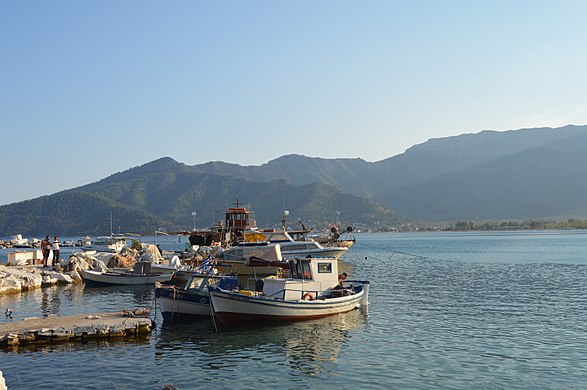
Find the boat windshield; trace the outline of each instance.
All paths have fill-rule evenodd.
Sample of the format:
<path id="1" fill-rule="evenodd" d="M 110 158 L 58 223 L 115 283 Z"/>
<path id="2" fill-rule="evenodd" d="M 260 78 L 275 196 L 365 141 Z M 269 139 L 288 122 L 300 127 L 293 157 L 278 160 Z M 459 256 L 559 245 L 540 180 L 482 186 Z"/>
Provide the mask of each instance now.
<path id="1" fill-rule="evenodd" d="M 191 278 L 186 287 L 187 290 L 198 290 L 202 288 L 204 283 L 208 278 L 204 276 L 195 276 Z"/>
<path id="2" fill-rule="evenodd" d="M 312 280 L 312 274 L 310 265 L 310 261 L 305 259 L 301 260 L 294 260 L 290 262 L 290 268 L 291 276 L 293 279 L 297 279 Z"/>

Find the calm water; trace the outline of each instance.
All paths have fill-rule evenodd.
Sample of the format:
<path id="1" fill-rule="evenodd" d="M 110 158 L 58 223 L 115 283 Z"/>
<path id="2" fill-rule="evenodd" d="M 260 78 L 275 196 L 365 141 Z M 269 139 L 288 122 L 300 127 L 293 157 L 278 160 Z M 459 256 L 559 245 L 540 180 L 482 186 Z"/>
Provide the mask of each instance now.
<path id="1" fill-rule="evenodd" d="M 555 389 L 584 388 L 587 375 L 587 234 L 572 232 L 542 232 L 538 233 L 491 233 L 371 234 L 357 235 L 357 243 L 343 259 L 352 269 L 352 276 L 372 280 L 369 311 L 357 311 L 323 319 L 280 326 L 215 331 L 210 321 L 158 325 L 150 339 L 139 342 L 108 342 L 51 346 L 0 352 L 0 365 L 10 389 L 160 389 L 166 384 L 173 384 L 180 389 L 332 388 L 471 389 Z M 91 312 L 151 306 L 154 292 L 149 288 L 88 288 L 69 286 L 41 290 L 0 298 L 0 307 L 12 307 L 17 318 L 34 315 Z"/>

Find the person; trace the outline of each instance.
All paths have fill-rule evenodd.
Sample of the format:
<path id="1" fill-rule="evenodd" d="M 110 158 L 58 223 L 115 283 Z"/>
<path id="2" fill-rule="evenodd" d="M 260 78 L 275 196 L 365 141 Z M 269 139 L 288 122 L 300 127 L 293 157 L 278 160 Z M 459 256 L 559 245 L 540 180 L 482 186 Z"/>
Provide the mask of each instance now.
<path id="1" fill-rule="evenodd" d="M 43 258 L 43 268 L 46 268 L 51 249 L 51 244 L 49 236 L 47 235 L 43 241 L 41 242 L 41 246 Z"/>
<path id="2" fill-rule="evenodd" d="M 335 290 L 344 289 L 344 282 L 348 276 L 346 272 L 344 272 L 339 275 L 338 282 L 337 286 L 334 287 Z"/>
<path id="3" fill-rule="evenodd" d="M 59 243 L 58 236 L 54 236 L 53 243 L 52 242 L 53 258 L 53 265 L 55 266 L 59 262 L 60 256 L 60 248 Z"/>

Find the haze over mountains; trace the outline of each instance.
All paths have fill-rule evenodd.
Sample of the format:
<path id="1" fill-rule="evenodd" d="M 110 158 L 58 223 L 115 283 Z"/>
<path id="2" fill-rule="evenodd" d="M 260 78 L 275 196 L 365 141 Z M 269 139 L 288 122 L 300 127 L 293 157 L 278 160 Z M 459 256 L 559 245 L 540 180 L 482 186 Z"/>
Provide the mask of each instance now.
<path id="1" fill-rule="evenodd" d="M 259 166 L 242 166 L 218 161 L 192 166 L 164 158 L 113 175 L 95 183 L 31 200 L 0 207 L 0 235 L 56 232 L 65 235 L 109 233 L 111 211 L 116 232 L 118 225 L 123 231 L 148 232 L 161 228 L 188 229 L 192 226 L 191 211 L 197 211 L 197 226 L 206 227 L 222 217 L 222 211 L 238 197 L 255 211 L 259 226 L 266 227 L 278 225 L 284 208 L 290 210 L 290 226 L 300 217 L 306 224 L 322 228 L 335 221 L 338 210 L 342 226 L 388 227 L 411 223 L 449 223 L 459 220 L 506 220 L 587 218 L 587 126 L 566 126 L 558 129 L 542 128 L 501 132 L 489 131 L 431 140 L 408 149 L 405 153 L 377 162 L 368 162 L 361 159 L 328 159 L 291 155 L 281 157 Z"/>

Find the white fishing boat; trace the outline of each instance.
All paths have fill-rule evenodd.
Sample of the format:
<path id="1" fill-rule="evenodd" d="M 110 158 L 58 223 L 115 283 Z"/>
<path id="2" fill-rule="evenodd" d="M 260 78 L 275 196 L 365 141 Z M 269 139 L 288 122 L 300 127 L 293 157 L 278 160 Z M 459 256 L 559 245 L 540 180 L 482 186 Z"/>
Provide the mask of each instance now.
<path id="1" fill-rule="evenodd" d="M 169 282 L 173 277 L 174 273 L 151 273 L 150 270 L 145 269 L 145 265 L 151 265 L 148 263 L 143 264 L 137 263 L 134 270 L 131 272 L 124 270 L 120 271 L 114 270 L 109 270 L 104 272 L 92 270 L 81 270 L 81 275 L 85 283 L 90 286 L 101 286 L 124 285 L 146 285 L 153 284 L 156 282 Z"/>
<path id="2" fill-rule="evenodd" d="M 33 246 L 32 245 L 27 238 L 23 238 L 21 234 L 18 234 L 14 236 L 9 240 L 11 243 L 13 248 L 30 248 Z"/>
<path id="3" fill-rule="evenodd" d="M 245 241 L 250 245 L 256 243 L 260 244 L 265 243 L 276 243 L 280 244 L 281 253 L 284 258 L 297 257 L 333 257 L 338 259 L 348 251 L 348 247 L 325 247 L 313 240 L 309 239 L 302 241 L 295 241 L 290 234 L 286 230 L 276 231 L 269 231 L 249 230 L 244 233 Z"/>
<path id="4" fill-rule="evenodd" d="M 128 241 L 131 238 L 117 235 L 111 235 L 109 236 L 101 236 L 93 240 L 88 245 L 87 241 L 81 248 L 82 250 L 87 251 L 105 252 L 118 253 L 126 246 Z"/>
<path id="5" fill-rule="evenodd" d="M 215 318 L 221 323 L 239 322 L 248 320 L 257 321 L 295 321 L 327 316 L 345 312 L 355 309 L 362 305 L 368 305 L 369 281 L 352 281 L 339 284 L 338 275 L 337 258 L 302 258 L 281 262 L 280 267 L 289 268 L 290 278 L 271 278 L 259 279 L 255 294 L 243 293 L 236 291 L 230 291 L 219 288 L 209 288 L 211 302 Z M 276 266 L 278 262 L 271 262 L 271 266 Z M 254 263 L 256 259 L 251 259 L 250 263 Z"/>

